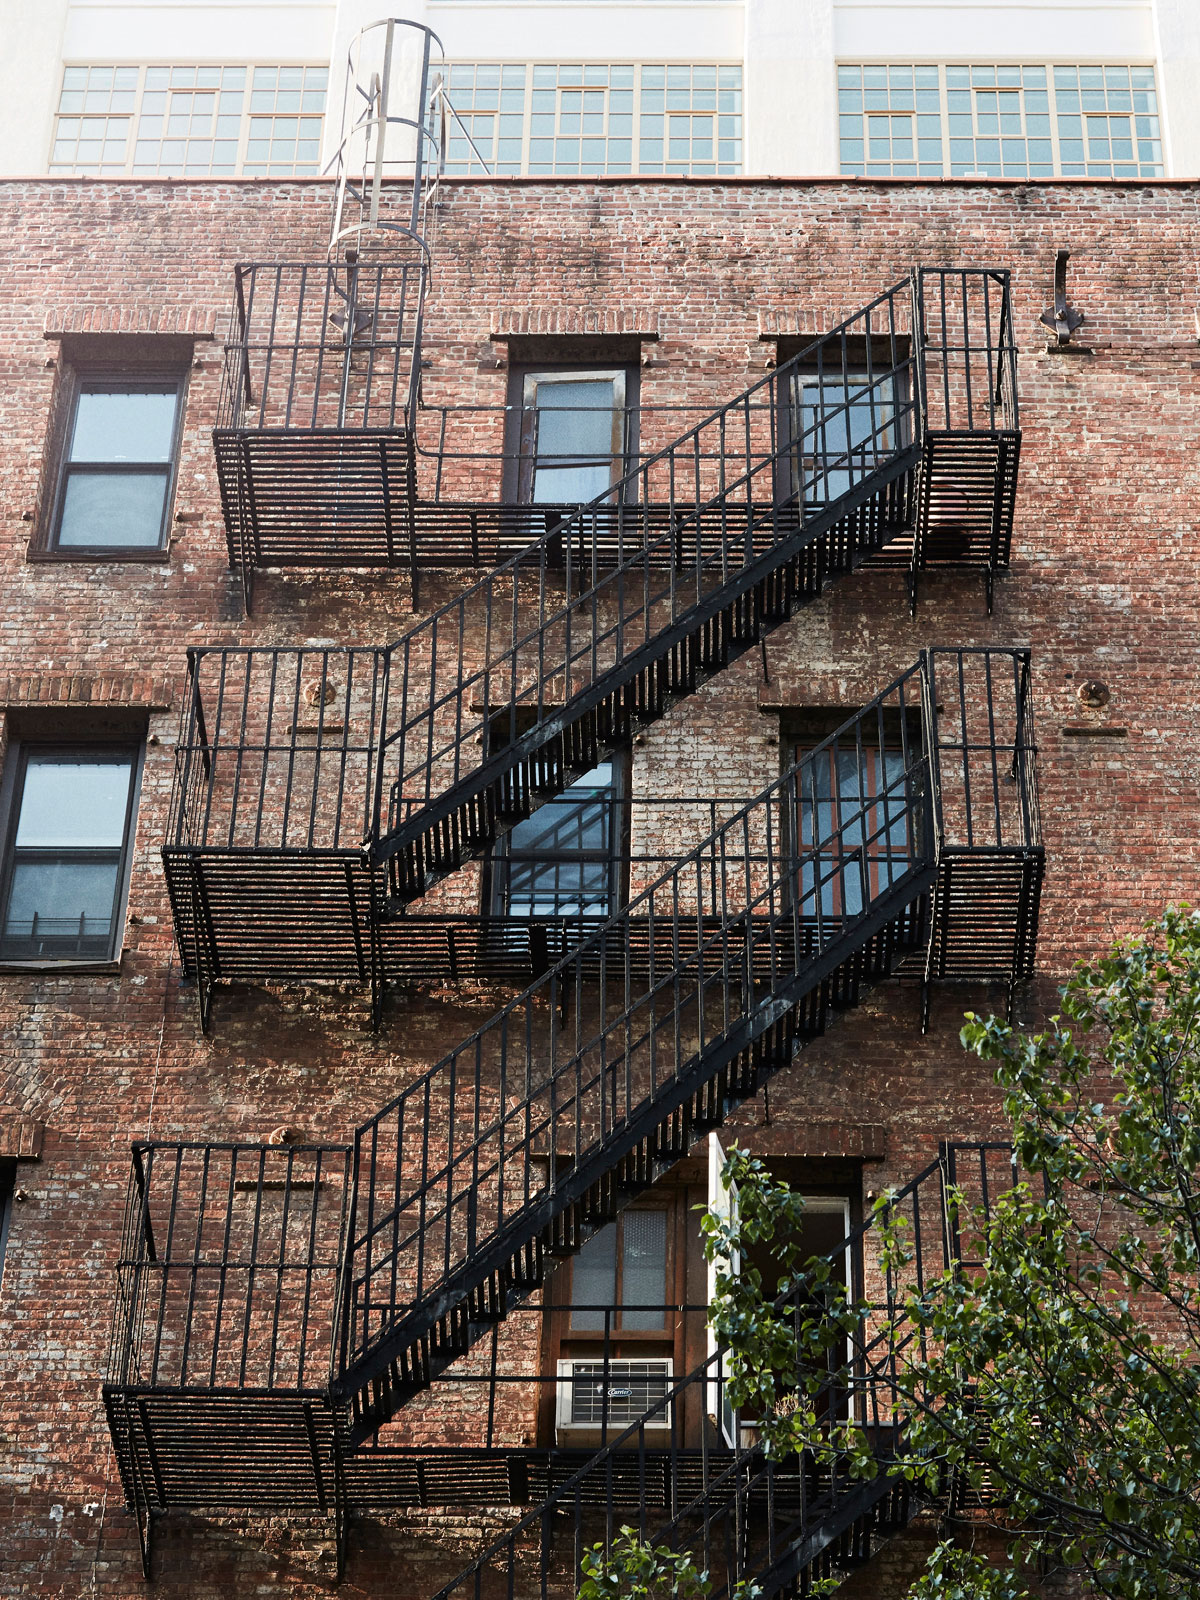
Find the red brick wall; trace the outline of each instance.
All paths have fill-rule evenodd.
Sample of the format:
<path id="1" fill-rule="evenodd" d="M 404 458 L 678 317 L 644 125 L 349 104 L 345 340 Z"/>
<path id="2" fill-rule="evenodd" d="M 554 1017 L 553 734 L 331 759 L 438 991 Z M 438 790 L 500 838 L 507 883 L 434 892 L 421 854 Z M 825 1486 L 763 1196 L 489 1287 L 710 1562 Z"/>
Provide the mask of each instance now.
<path id="1" fill-rule="evenodd" d="M 443 194 L 426 350 L 428 399 L 502 403 L 507 378 L 491 328 L 529 311 L 612 312 L 661 333 L 642 375 L 643 402 L 697 406 L 730 398 L 764 370 L 759 325 L 815 330 L 847 314 L 918 263 L 992 264 L 1013 269 L 1024 442 L 1012 565 L 988 618 L 977 578 L 929 576 L 913 622 L 900 573 L 875 570 L 841 582 L 767 642 L 770 685 L 749 655 L 646 733 L 633 755 L 634 791 L 753 793 L 779 769 L 777 704 L 855 704 L 870 697 L 930 643 L 1033 646 L 1048 866 L 1037 982 L 1019 1004 L 1024 1019 L 1044 1016 L 1068 967 L 1173 900 L 1200 895 L 1197 581 L 1199 570 L 1197 194 L 1186 186 L 512 182 L 451 185 Z M 212 1038 L 199 1038 L 192 994 L 180 988 L 160 861 L 187 644 L 385 643 L 414 615 L 405 574 L 295 573 L 260 576 L 251 621 L 228 570 L 210 439 L 220 377 L 219 342 L 195 344 L 171 551 L 162 564 L 54 564 L 28 561 L 60 349 L 42 330 L 106 326 L 224 329 L 235 260 L 322 255 L 330 192 L 326 184 L 77 182 L 2 186 L 0 226 L 9 245 L 0 306 L 0 676 L 5 706 L 137 704 L 150 723 L 122 967 L 110 976 L 0 973 L 0 1112 L 46 1123 L 41 1161 L 22 1166 L 0 1302 L 0 1408 L 10 1456 L 0 1508 L 0 1593 L 39 1596 L 141 1594 L 132 1524 L 124 1510 L 99 1401 L 131 1138 L 259 1139 L 280 1125 L 332 1143 L 491 1014 L 497 995 L 446 989 L 396 996 L 376 1037 L 357 998 L 251 991 L 218 995 Z M 770 1154 L 809 1147 L 812 1123 L 887 1123 L 887 1153 L 864 1180 L 877 1189 L 923 1165 L 941 1137 L 991 1135 L 1001 1126 L 995 1089 L 955 1042 L 961 1009 L 990 1003 L 979 991 L 941 993 L 922 1037 L 917 993 L 888 987 L 870 997 L 772 1086 L 770 1124 L 760 1102 L 735 1119 L 748 1142 Z M 193 1597 L 324 1594 L 332 1568 L 323 1530 L 170 1518 L 158 1537 L 159 1593 Z M 418 1597 L 431 1592 L 482 1539 L 479 1517 L 453 1513 L 367 1522 L 353 1529 L 347 1594 Z M 1049 302 L 1055 249 L 1072 247 L 1070 299 L 1086 314 L 1083 354 L 1050 354 L 1037 316 Z M 464 1423 L 436 1393 L 413 1411 L 413 1437 L 446 1436 Z M 422 611 L 458 591 L 469 575 L 445 574 L 422 585 Z M 1113 691 L 1103 714 L 1083 711 L 1074 689 L 1098 677 Z M 473 907 L 476 873 L 441 890 L 442 904 Z M 1084 739 L 1062 731 L 1091 721 L 1125 733 Z M 511 1402 L 510 1437 L 525 1427 L 521 1405 Z"/>

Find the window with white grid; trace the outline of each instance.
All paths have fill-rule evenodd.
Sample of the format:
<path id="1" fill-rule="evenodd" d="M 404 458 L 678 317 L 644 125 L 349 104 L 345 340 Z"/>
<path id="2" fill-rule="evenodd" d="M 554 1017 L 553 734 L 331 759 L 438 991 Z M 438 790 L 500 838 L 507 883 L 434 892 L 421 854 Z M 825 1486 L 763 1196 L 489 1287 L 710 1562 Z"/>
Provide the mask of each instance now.
<path id="1" fill-rule="evenodd" d="M 446 171 L 452 175 L 475 173 L 581 175 L 613 173 L 654 173 L 720 175 L 740 173 L 742 153 L 742 70 L 738 65 L 685 65 L 511 64 L 455 63 L 446 70 L 446 91 L 458 119 L 448 118 L 446 133 Z"/>
<path id="2" fill-rule="evenodd" d="M 885 65 L 838 66 L 840 170 L 850 175 L 914 177 L 977 176 L 1028 178 L 1075 176 L 1125 179 L 1163 176 L 1162 149 L 1153 66 L 958 65 Z"/>
<path id="3" fill-rule="evenodd" d="M 149 176 L 301 175 L 320 171 L 320 144 L 328 77 L 326 66 L 66 66 L 49 166 L 52 173 Z"/>

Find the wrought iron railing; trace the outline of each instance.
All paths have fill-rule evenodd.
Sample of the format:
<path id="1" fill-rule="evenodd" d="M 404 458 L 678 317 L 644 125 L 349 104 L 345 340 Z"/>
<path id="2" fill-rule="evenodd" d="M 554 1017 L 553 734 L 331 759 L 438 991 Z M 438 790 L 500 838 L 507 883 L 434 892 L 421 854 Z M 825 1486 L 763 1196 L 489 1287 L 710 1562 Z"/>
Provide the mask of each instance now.
<path id="1" fill-rule="evenodd" d="M 245 651 L 242 677 L 229 681 L 234 651 L 192 650 L 171 844 L 219 849 L 246 835 L 244 784 L 221 789 L 214 754 L 266 764 L 265 784 L 287 782 L 310 738 L 309 725 L 338 722 L 371 757 L 368 790 L 346 788 L 340 768 L 311 799 L 314 812 L 331 817 L 333 839 L 354 844 L 365 813 L 373 860 L 395 859 L 410 845 L 425 847 L 411 871 L 424 881 L 436 869 L 437 845 L 429 833 L 451 816 L 457 803 L 510 773 L 603 695 L 634 684 L 647 661 L 669 658 L 705 627 L 724 636 L 701 642 L 700 676 L 730 657 L 757 629 L 752 616 L 725 629 L 715 620 L 799 552 L 816 544 L 910 464 L 913 411 L 910 345 L 912 285 L 902 283 L 627 475 L 611 493 L 620 505 L 614 544 L 607 496 L 576 513 L 374 656 L 378 692 L 366 722 L 349 678 L 334 685 L 333 711 L 305 718 L 295 695 L 290 718 L 272 717 L 256 686 L 290 682 L 291 652 Z M 255 849 L 320 848 L 285 833 L 280 818 L 254 819 Z M 823 385 L 821 402 L 806 422 L 799 390 L 810 365 Z M 829 442 L 853 409 L 863 423 L 853 447 Z M 672 675 L 674 692 L 686 692 L 690 666 Z M 392 891 L 408 895 L 417 886 L 399 874 Z M 324 683 L 330 683 L 327 657 L 312 660 Z M 240 357 L 231 366 L 231 394 L 242 380 Z M 848 559 L 830 547 L 823 561 L 834 568 Z M 504 819 L 489 815 L 483 831 L 493 834 Z M 873 544 L 887 535 L 879 529 L 859 531 Z M 666 521 L 648 516 L 651 504 L 667 508 Z M 870 369 L 858 379 L 861 345 Z M 323 290 L 315 314 L 326 314 Z"/>
<path id="2" fill-rule="evenodd" d="M 338 1390 L 355 1396 L 375 1381 L 406 1385 L 388 1369 L 481 1284 L 503 1277 L 513 1300 L 521 1296 L 516 1256 L 529 1251 L 528 1282 L 534 1286 L 545 1232 L 562 1213 L 709 1084 L 717 1085 L 709 1114 L 716 1121 L 738 1089 L 720 1077 L 722 1068 L 782 1019 L 850 953 L 916 901 L 931 881 L 935 866 L 926 743 L 910 735 L 911 713 L 927 726 L 926 673 L 920 665 L 902 676 L 841 731 L 804 758 L 515 1001 L 359 1129 L 355 1139 L 355 1192 L 345 1260 Z M 837 752 L 884 777 L 835 810 L 823 799 L 822 775 Z M 640 921 L 651 929 L 649 969 L 633 972 L 625 926 Z M 877 755 L 894 737 L 899 728 L 900 759 L 884 767 Z M 587 1224 L 576 1219 L 563 1243 L 569 1249 L 586 1237 Z M 719 915 L 704 916 L 715 886 L 719 886 Z"/>

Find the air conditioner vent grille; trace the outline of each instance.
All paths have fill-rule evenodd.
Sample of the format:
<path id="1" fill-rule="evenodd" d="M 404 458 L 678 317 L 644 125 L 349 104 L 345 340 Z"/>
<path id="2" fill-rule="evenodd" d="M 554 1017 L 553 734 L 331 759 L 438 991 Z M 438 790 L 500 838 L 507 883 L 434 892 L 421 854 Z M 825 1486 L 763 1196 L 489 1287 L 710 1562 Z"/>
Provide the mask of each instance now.
<path id="1" fill-rule="evenodd" d="M 624 1426 L 637 1420 L 665 1398 L 671 1382 L 671 1361 L 659 1360 L 582 1361 L 564 1362 L 563 1387 L 567 1390 L 564 1421 L 571 1426 Z M 661 1427 L 670 1421 L 664 1410 L 650 1420 Z"/>

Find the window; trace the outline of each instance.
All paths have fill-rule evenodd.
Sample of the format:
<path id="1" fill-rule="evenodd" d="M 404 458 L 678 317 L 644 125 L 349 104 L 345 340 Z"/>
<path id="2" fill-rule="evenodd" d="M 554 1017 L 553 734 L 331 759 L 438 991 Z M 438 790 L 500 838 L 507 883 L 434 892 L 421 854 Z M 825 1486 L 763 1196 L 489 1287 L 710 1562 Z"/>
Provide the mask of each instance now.
<path id="1" fill-rule="evenodd" d="M 522 420 L 520 501 L 533 504 L 584 504 L 600 496 L 623 476 L 626 457 L 626 371 L 557 371 L 529 372 L 524 375 L 521 411 Z"/>
<path id="2" fill-rule="evenodd" d="M 903 729 L 898 715 L 885 715 L 874 729 L 863 728 L 827 743 L 822 741 L 824 727 L 845 721 L 844 711 L 804 713 L 794 718 L 784 748 L 797 763 L 796 826 L 800 860 L 798 890 L 803 917 L 853 917 L 862 913 L 873 899 L 899 881 L 910 868 L 913 794 L 909 774 L 921 744 L 915 715 Z"/>
<path id="3" fill-rule="evenodd" d="M 177 450 L 182 379 L 175 377 L 132 379 L 126 376 L 84 374 L 77 374 L 52 524 L 52 550 L 97 552 L 159 549 L 164 545 Z"/>
<path id="4" fill-rule="evenodd" d="M 740 173 L 742 154 L 742 70 L 740 65 L 452 63 L 446 70 L 446 93 L 462 125 L 449 117 L 446 132 L 447 173 L 551 174 L 658 173 L 729 175 Z"/>
<path id="5" fill-rule="evenodd" d="M 90 173 L 102 175 L 294 175 L 318 172 L 328 76 L 326 66 L 122 66 L 74 65 L 65 67 L 49 167 L 51 173 Z"/>
<path id="6" fill-rule="evenodd" d="M 498 847 L 491 861 L 491 902 L 495 914 L 526 918 L 607 918 L 619 903 L 617 842 L 623 831 L 618 824 L 621 796 L 617 765 L 611 760 L 596 767 L 512 829 Z"/>
<path id="7" fill-rule="evenodd" d="M 1153 66 L 965 65 L 885 65 L 838 67 L 840 171 L 869 176 L 983 176 L 1039 179 L 1058 175 L 1112 178 L 1162 177 L 1163 159 Z"/>
<path id="8" fill-rule="evenodd" d="M 664 1209 L 630 1209 L 587 1241 L 574 1261 L 569 1324 L 571 1334 L 595 1333 L 603 1335 L 665 1334 L 667 1327 L 668 1273 L 668 1212 Z"/>
<path id="9" fill-rule="evenodd" d="M 801 456 L 797 468 L 806 503 L 827 503 L 843 495 L 875 471 L 897 448 L 895 381 L 889 377 L 872 379 L 865 371 L 836 377 L 800 376 L 799 435 Z"/>
<path id="10" fill-rule="evenodd" d="M 118 953 L 140 763 L 140 744 L 69 745 L 13 741 L 6 766 L 7 833 L 0 886 L 0 960 L 23 962 L 108 962 Z"/>
<path id="11" fill-rule="evenodd" d="M 908 391 L 907 374 L 908 340 L 871 339 L 854 336 L 818 352 L 809 369 L 794 373 L 781 400 L 786 413 L 780 421 L 780 433 L 793 442 L 781 463 L 780 498 L 786 500 L 799 493 L 810 507 L 826 504 L 849 491 L 882 465 L 903 443 Z M 777 346 L 777 359 L 781 365 L 798 353 L 793 339 L 780 339 Z"/>

